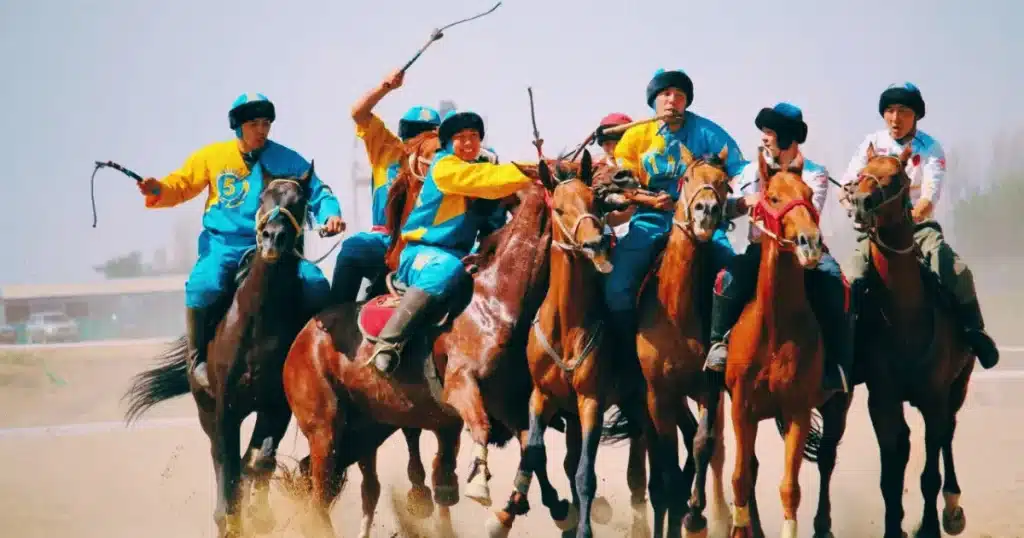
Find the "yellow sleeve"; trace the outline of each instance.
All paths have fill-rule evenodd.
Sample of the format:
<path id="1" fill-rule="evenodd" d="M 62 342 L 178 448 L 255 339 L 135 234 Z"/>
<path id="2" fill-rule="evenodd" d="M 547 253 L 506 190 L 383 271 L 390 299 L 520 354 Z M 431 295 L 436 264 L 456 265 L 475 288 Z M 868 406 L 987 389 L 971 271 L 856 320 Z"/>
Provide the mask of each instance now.
<path id="1" fill-rule="evenodd" d="M 616 146 L 614 154 L 617 165 L 621 168 L 627 169 L 633 172 L 642 185 L 647 185 L 645 170 L 641 164 L 641 157 L 649 144 L 647 133 L 648 124 L 635 126 L 627 130 Z"/>
<path id="2" fill-rule="evenodd" d="M 497 165 L 486 162 L 469 163 L 453 155 L 446 155 L 434 163 L 431 173 L 436 186 L 442 193 L 494 200 L 500 199 L 511 195 L 531 184 L 534 180 L 523 174 L 513 163 Z"/>
<path id="3" fill-rule="evenodd" d="M 386 127 L 382 120 L 376 114 L 371 114 L 371 118 L 366 125 L 356 125 L 356 135 L 364 142 L 371 170 L 386 167 L 403 156 L 404 146 L 400 139 Z"/>
<path id="4" fill-rule="evenodd" d="M 205 148 L 192 154 L 180 168 L 159 181 L 161 185 L 159 194 L 146 196 L 146 208 L 163 208 L 176 206 L 192 199 L 207 189 L 210 180 Z"/>

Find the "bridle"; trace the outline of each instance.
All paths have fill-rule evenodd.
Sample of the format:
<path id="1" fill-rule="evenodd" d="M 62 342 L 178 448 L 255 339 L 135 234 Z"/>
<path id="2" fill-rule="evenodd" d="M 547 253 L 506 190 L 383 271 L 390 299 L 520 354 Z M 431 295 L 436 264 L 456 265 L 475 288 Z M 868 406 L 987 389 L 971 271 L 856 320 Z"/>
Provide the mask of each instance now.
<path id="1" fill-rule="evenodd" d="M 783 218 L 791 211 L 801 206 L 808 210 L 815 224 L 819 224 L 820 216 L 818 211 L 808 200 L 801 198 L 790 200 L 781 208 L 775 210 L 763 196 L 751 211 L 750 216 L 751 223 L 757 227 L 762 233 L 778 244 L 782 250 L 793 250 L 797 246 L 795 242 L 783 237 L 782 226 Z M 770 177 L 765 183 L 770 183 Z"/>
<path id="2" fill-rule="evenodd" d="M 298 249 L 298 245 L 303 236 L 307 222 L 307 210 L 308 202 L 304 201 L 301 221 L 289 209 L 277 204 L 264 213 L 262 203 L 256 214 L 255 225 L 256 238 L 259 238 L 266 224 L 280 215 L 284 215 L 287 220 L 296 232 L 295 245 L 292 252 L 296 257 L 318 264 L 329 256 L 342 242 L 344 237 L 340 237 L 330 249 L 318 259 L 314 260 L 305 257 Z M 264 188 L 264 192 L 277 183 L 288 183 L 294 185 L 303 192 L 306 187 L 296 179 L 278 178 L 268 182 Z M 314 228 L 322 237 L 324 236 L 321 226 Z"/>
<path id="3" fill-rule="evenodd" d="M 870 210 L 866 212 L 867 222 L 862 223 L 855 220 L 856 230 L 867 234 L 870 240 L 888 252 L 895 254 L 908 254 L 916 249 L 916 243 L 912 241 L 909 246 L 902 248 L 896 248 L 889 245 L 880 237 L 877 221 L 878 212 L 896 201 L 902 200 L 908 189 L 909 182 L 904 168 L 904 164 L 898 157 L 891 155 L 881 155 L 874 158 L 890 159 L 896 161 L 899 172 L 893 178 L 899 178 L 899 182 L 892 181 L 886 186 L 881 185 L 881 178 L 873 174 L 866 173 L 862 170 L 857 177 L 857 181 L 848 183 L 843 187 L 848 196 L 852 196 L 854 186 L 868 180 L 873 186 L 870 197 L 881 197 L 881 201 Z M 905 210 L 905 218 L 909 218 L 909 212 Z"/>
<path id="4" fill-rule="evenodd" d="M 678 180 L 677 190 L 684 199 L 682 220 L 673 217 L 673 224 L 679 228 L 685 233 L 692 236 L 693 212 L 693 205 L 700 194 L 707 190 L 711 191 L 717 203 L 716 225 L 724 218 L 725 201 L 717 189 L 710 183 L 701 184 L 694 192 L 689 193 L 686 187 L 693 178 L 693 170 L 699 166 L 706 165 L 723 170 L 723 168 L 702 158 L 695 160 L 688 165 L 685 172 Z M 731 193 L 731 187 L 727 185 L 727 190 Z"/>

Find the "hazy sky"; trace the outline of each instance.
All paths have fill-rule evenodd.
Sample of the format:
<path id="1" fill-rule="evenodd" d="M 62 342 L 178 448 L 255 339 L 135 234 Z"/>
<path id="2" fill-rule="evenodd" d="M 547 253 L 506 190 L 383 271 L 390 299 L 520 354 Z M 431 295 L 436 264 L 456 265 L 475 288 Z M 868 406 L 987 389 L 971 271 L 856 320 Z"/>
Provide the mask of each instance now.
<path id="1" fill-rule="evenodd" d="M 150 251 L 168 243 L 174 223 L 184 214 L 197 216 L 204 197 L 172 210 L 147 210 L 130 180 L 112 171 L 101 171 L 97 179 L 98 228 L 92 229 L 87 181 L 94 161 L 111 159 L 158 178 L 178 167 L 193 149 L 232 136 L 227 124 L 227 107 L 240 92 L 259 91 L 273 99 L 279 112 L 271 137 L 316 160 L 319 175 L 334 187 L 349 218 L 356 204 L 368 205 L 368 192 L 351 193 L 352 123 L 348 111 L 354 99 L 413 54 L 433 28 L 490 8 L 492 0 L 270 1 L 9 0 L 0 4 L 0 44 L 2 141 L 5 254 L 0 269 L 0 285 L 96 279 L 90 266 L 135 249 Z M 1024 70 L 1019 67 L 1024 51 L 1024 3 L 1013 1 L 904 0 L 892 2 L 813 0 L 757 2 L 634 2 L 568 0 L 507 0 L 493 15 L 452 29 L 409 70 L 404 87 L 380 104 L 378 111 L 391 126 L 408 106 L 449 98 L 488 117 L 488 140 L 504 160 L 533 158 L 526 86 L 534 87 L 539 127 L 549 153 L 577 143 L 609 111 L 623 111 L 638 118 L 650 114 L 644 102 L 644 88 L 656 68 L 683 68 L 696 83 L 693 110 L 723 125 L 751 156 L 759 138 L 752 121 L 759 108 L 787 99 L 802 107 L 810 127 L 805 154 L 839 174 L 864 135 L 882 125 L 876 109 L 879 92 L 892 82 L 911 80 L 922 89 L 929 112 L 920 127 L 938 137 L 950 151 L 982 148 L 996 134 L 1024 125 Z"/>

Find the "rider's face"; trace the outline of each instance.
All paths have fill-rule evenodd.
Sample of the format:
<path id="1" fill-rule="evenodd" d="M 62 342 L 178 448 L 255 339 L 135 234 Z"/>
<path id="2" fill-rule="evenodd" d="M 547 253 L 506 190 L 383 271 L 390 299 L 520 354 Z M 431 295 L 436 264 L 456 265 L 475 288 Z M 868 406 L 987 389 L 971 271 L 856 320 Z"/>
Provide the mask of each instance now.
<path id="1" fill-rule="evenodd" d="M 762 129 L 762 135 L 761 140 L 763 146 L 773 158 L 778 158 L 781 150 L 778 144 L 778 139 L 777 134 L 774 130 L 765 128 L 766 129 Z"/>
<path id="2" fill-rule="evenodd" d="M 892 138 L 896 140 L 902 139 L 912 131 L 916 120 L 914 112 L 909 108 L 903 105 L 891 105 L 884 111 L 883 116 Z"/>
<path id="3" fill-rule="evenodd" d="M 473 129 L 463 129 L 454 135 L 452 139 L 452 148 L 455 155 L 461 159 L 467 161 L 471 161 L 477 158 L 481 150 L 481 138 L 478 132 Z"/>
<path id="4" fill-rule="evenodd" d="M 669 113 L 682 114 L 688 104 L 686 94 L 677 88 L 671 87 L 660 92 L 655 99 L 655 110 L 658 115 Z"/>
<path id="5" fill-rule="evenodd" d="M 246 122 L 242 124 L 242 140 L 244 144 L 249 151 L 253 151 L 262 148 L 267 140 L 271 126 L 269 119 L 263 118 L 258 118 Z"/>

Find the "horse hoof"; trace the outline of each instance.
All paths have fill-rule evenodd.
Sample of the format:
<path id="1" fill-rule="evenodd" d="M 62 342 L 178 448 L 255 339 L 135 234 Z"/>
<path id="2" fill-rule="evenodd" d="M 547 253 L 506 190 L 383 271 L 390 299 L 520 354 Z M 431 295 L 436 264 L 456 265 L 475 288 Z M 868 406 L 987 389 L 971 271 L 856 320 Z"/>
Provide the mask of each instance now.
<path id="1" fill-rule="evenodd" d="M 503 511 L 496 513 L 492 513 L 485 522 L 485 529 L 486 535 L 490 538 L 508 538 L 513 521 L 510 515 Z"/>
<path id="2" fill-rule="evenodd" d="M 485 507 L 489 507 L 492 505 L 492 501 L 488 484 L 481 482 L 472 482 L 467 485 L 464 495 Z"/>
<path id="3" fill-rule="evenodd" d="M 451 507 L 458 503 L 459 499 L 459 490 L 457 485 L 436 485 L 434 489 L 434 502 L 444 507 Z"/>
<path id="4" fill-rule="evenodd" d="M 830 531 L 826 531 L 824 532 L 817 532 L 813 534 L 813 538 L 835 538 L 833 533 Z"/>
<path id="5" fill-rule="evenodd" d="M 565 518 L 560 520 L 556 519 L 554 522 L 557 528 L 561 531 L 565 532 L 577 528 L 579 521 L 579 512 L 575 505 L 569 503 L 567 512 Z"/>
<path id="6" fill-rule="evenodd" d="M 683 519 L 682 524 L 686 532 L 685 535 L 688 538 L 702 538 L 706 537 L 708 533 L 707 528 L 707 519 L 701 515 L 690 512 L 685 515 Z"/>
<path id="7" fill-rule="evenodd" d="M 591 507 L 591 519 L 595 524 L 604 525 L 608 525 L 613 517 L 613 510 L 608 500 L 602 496 L 598 496 L 593 501 Z"/>
<path id="8" fill-rule="evenodd" d="M 253 508 L 249 510 L 249 519 L 252 530 L 258 534 L 267 534 L 274 530 L 276 523 L 274 516 L 268 507 L 258 508 Z"/>
<path id="9" fill-rule="evenodd" d="M 415 486 L 408 491 L 406 509 L 411 516 L 418 519 L 425 519 L 431 516 L 434 510 L 434 503 L 432 499 L 430 490 L 424 486 Z"/>
<path id="10" fill-rule="evenodd" d="M 242 523 L 241 516 L 237 515 L 228 515 L 219 521 L 218 520 L 219 533 L 222 538 L 240 538 L 243 534 Z"/>
<path id="11" fill-rule="evenodd" d="M 944 532 L 949 535 L 954 536 L 961 534 L 965 530 L 966 524 L 966 517 L 962 507 L 958 506 L 955 509 L 948 513 L 944 509 L 942 516 L 942 524 Z"/>

